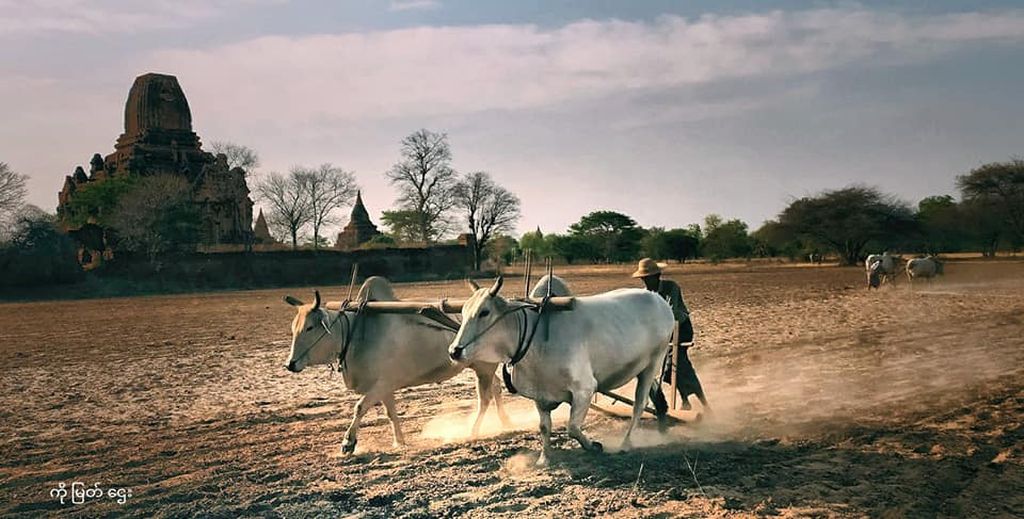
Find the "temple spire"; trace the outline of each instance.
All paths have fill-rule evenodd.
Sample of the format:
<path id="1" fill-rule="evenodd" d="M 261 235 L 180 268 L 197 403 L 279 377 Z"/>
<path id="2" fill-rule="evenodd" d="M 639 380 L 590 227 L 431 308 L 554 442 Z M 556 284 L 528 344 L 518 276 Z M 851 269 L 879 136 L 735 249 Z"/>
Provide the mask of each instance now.
<path id="1" fill-rule="evenodd" d="M 375 236 L 381 234 L 371 220 L 363 202 L 361 196 L 361 191 L 357 191 L 356 199 L 354 203 L 349 222 L 339 234 L 336 243 L 336 247 L 344 250 L 357 248 L 361 244 L 369 240 Z"/>
<path id="2" fill-rule="evenodd" d="M 370 223 L 370 220 L 368 212 L 365 207 L 361 197 L 361 191 L 357 191 L 357 195 L 351 214 L 350 221 L 355 221 L 359 223 Z"/>

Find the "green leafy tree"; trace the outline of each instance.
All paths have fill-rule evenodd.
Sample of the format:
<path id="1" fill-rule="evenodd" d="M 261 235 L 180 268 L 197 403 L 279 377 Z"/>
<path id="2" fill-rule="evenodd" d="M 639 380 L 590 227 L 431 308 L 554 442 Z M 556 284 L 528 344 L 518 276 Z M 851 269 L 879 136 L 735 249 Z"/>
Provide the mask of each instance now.
<path id="1" fill-rule="evenodd" d="M 995 162 L 983 165 L 966 174 L 957 177 L 957 185 L 961 191 L 963 200 L 979 210 L 986 206 L 996 217 L 997 222 L 990 222 L 983 219 L 976 219 L 973 223 L 981 225 L 990 225 L 994 223 L 1000 226 L 1015 249 L 1024 244 L 1024 160 L 1016 158 L 1006 162 Z M 975 233 L 993 232 L 987 229 L 975 229 Z"/>
<path id="2" fill-rule="evenodd" d="M 617 262 L 634 260 L 638 257 L 643 233 L 632 218 L 624 214 L 612 211 L 595 211 L 581 218 L 579 222 L 571 225 L 569 230 L 571 235 L 589 241 L 598 252 L 600 259 Z"/>
<path id="3" fill-rule="evenodd" d="M 11 230 L 10 241 L 0 247 L 0 286 L 12 286 L 35 287 L 76 282 L 82 278 L 83 272 L 77 260 L 77 248 L 73 241 L 58 228 L 56 218 L 32 206 L 26 206 L 16 220 Z"/>
<path id="4" fill-rule="evenodd" d="M 753 244 L 748 233 L 747 224 L 737 219 L 726 221 L 716 214 L 712 214 L 705 217 L 704 234 L 701 245 L 703 254 L 711 259 L 716 261 L 728 258 L 749 257 L 753 254 Z"/>
<path id="5" fill-rule="evenodd" d="M 662 259 L 668 257 L 669 253 L 667 242 L 664 237 L 665 233 L 665 229 L 661 227 L 654 227 L 646 229 L 641 242 L 641 252 L 643 256 L 658 259 Z"/>
<path id="6" fill-rule="evenodd" d="M 74 197 L 70 200 L 63 215 L 65 225 L 72 227 L 79 227 L 91 221 L 101 226 L 108 227 L 113 223 L 111 218 L 118 204 L 124 195 L 134 189 L 141 177 L 133 176 L 119 176 L 96 182 L 90 182 L 80 186 Z"/>
<path id="7" fill-rule="evenodd" d="M 506 265 L 510 265 L 515 257 L 516 253 L 519 248 L 519 242 L 510 236 L 501 234 L 494 237 L 489 241 L 486 251 L 487 257 L 496 262 Z"/>
<path id="8" fill-rule="evenodd" d="M 981 251 L 984 257 L 994 257 L 1005 237 L 1006 233 L 1005 220 L 989 199 L 983 198 L 973 198 L 959 203 L 959 213 L 962 219 L 961 223 L 965 239 L 970 248 Z"/>
<path id="9" fill-rule="evenodd" d="M 542 258 L 548 257 L 553 255 L 550 240 L 543 233 L 538 226 L 535 231 L 524 233 L 519 240 L 520 248 L 524 251 L 530 250 L 535 257 Z"/>
<path id="10" fill-rule="evenodd" d="M 364 249 L 380 249 L 392 247 L 396 246 L 396 241 L 390 236 L 386 234 L 379 234 L 374 236 L 365 242 L 360 244 L 359 248 Z"/>
<path id="11" fill-rule="evenodd" d="M 870 242 L 882 248 L 888 248 L 903 241 L 915 228 L 915 220 L 909 206 L 892 195 L 883 194 L 876 188 L 861 186 L 851 186 L 843 189 L 826 191 L 816 196 L 806 197 L 795 200 L 779 214 L 778 222 L 810 245 L 836 251 L 846 264 L 857 264 L 863 258 L 865 249 Z"/>
<path id="12" fill-rule="evenodd" d="M 553 254 L 563 258 L 569 265 L 579 261 L 594 261 L 602 257 L 602 253 L 588 237 L 570 234 L 566 235 L 550 234 L 546 239 L 550 244 L 550 248 Z"/>
<path id="13" fill-rule="evenodd" d="M 688 229 L 676 229 L 666 230 L 655 226 L 647 231 L 641 242 L 641 251 L 644 256 L 659 259 L 673 259 L 681 263 L 698 255 L 699 238 L 693 236 Z"/>
<path id="14" fill-rule="evenodd" d="M 966 236 L 963 223 L 963 212 L 951 195 L 925 197 L 919 202 L 916 217 L 921 236 L 921 246 L 924 251 L 935 254 L 962 250 L 966 244 Z"/>
<path id="15" fill-rule="evenodd" d="M 388 233 L 399 243 L 418 243 L 422 237 L 420 215 L 417 211 L 411 210 L 395 210 L 391 211 L 383 211 L 381 221 L 384 226 L 388 229 Z"/>
<path id="16" fill-rule="evenodd" d="M 790 259 L 794 259 L 812 251 L 805 251 L 805 247 L 801 240 L 794 234 L 791 229 L 776 220 L 769 220 L 751 234 L 755 254 L 764 257 L 784 256 Z"/>
<path id="17" fill-rule="evenodd" d="M 667 258 L 676 260 L 677 262 L 682 263 L 688 259 L 692 259 L 697 257 L 699 253 L 700 241 L 700 234 L 694 234 L 690 229 L 681 229 L 680 228 L 667 230 L 664 234 L 666 240 L 669 253 Z"/>

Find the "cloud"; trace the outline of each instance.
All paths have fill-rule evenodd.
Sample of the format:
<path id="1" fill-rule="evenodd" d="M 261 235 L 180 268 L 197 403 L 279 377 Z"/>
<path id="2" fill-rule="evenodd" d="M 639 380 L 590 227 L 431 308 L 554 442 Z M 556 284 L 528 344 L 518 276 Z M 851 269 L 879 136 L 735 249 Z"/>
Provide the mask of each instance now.
<path id="1" fill-rule="evenodd" d="M 438 0 L 391 0 L 389 7 L 389 11 L 395 12 L 421 10 L 430 10 L 438 8 L 442 5 Z"/>
<path id="2" fill-rule="evenodd" d="M 1024 40 L 1024 10 L 939 15 L 851 8 L 688 18 L 668 16 L 649 21 L 582 20 L 555 27 L 520 24 L 407 28 L 356 33 L 262 37 L 204 48 L 192 40 L 177 48 L 109 55 L 95 67 L 54 67 L 53 55 L 0 78 L 0 108 L 10 124 L 0 127 L 0 142 L 7 144 L 4 160 L 32 176 L 32 202 L 51 208 L 63 177 L 95 152 L 107 153 L 121 128 L 124 100 L 134 75 L 150 71 L 177 74 L 189 99 L 197 130 L 206 142 L 228 138 L 257 148 L 264 159 L 264 171 L 331 161 L 357 171 L 372 211 L 387 207 L 394 195 L 381 174 L 395 160 L 399 138 L 419 126 L 451 133 L 458 168 L 487 170 L 524 199 L 522 228 L 558 229 L 596 206 L 622 210 L 648 225 L 678 225 L 714 211 L 755 221 L 775 212 L 788 196 L 859 180 L 887 186 L 910 186 L 899 193 L 911 197 L 952 189 L 923 171 L 958 171 L 976 161 L 1011 153 L 1019 131 L 1011 62 Z M 111 8 L 112 2 L 37 1 L 33 4 L 64 5 L 91 30 L 127 30 L 93 22 L 102 15 L 83 16 L 81 6 Z M 221 15 L 234 0 L 208 4 L 195 1 L 196 11 L 171 17 L 186 25 Z M 169 1 L 150 8 L 125 8 L 124 16 L 152 16 L 173 10 Z M 556 208 L 544 203 L 551 192 L 575 194 Z M 0 0 L 0 28 L 13 7 L 30 4 Z M 658 192 L 635 187 L 657 181 Z M 891 67 L 934 62 L 935 67 Z M 951 77 L 960 77 L 959 84 L 945 89 Z M 144 17 L 139 23 L 168 23 Z M 964 91 L 960 103 L 950 92 Z M 963 60 L 978 61 L 974 71 Z"/>
<path id="3" fill-rule="evenodd" d="M 549 29 L 531 25 L 495 25 L 455 27 L 422 27 L 363 33 L 262 37 L 209 49 L 160 51 L 147 58 L 146 65 L 181 77 L 191 97 L 216 98 L 216 109 L 228 114 L 248 114 L 259 119 L 286 119 L 296 123 L 441 116 L 486 111 L 557 107 L 565 103 L 727 81 L 811 73 L 858 64 L 911 62 L 930 59 L 965 45 L 980 42 L 1024 40 L 1024 10 L 940 15 L 905 14 L 854 9 L 824 9 L 808 11 L 726 16 L 708 15 L 693 19 L 669 15 L 650 22 L 584 20 Z"/>
<path id="4" fill-rule="evenodd" d="M 134 33 L 158 29 L 167 29 L 186 26 L 201 20 L 210 19 L 223 15 L 228 9 L 249 4 L 277 2 L 282 0 L 149 0 L 142 2 L 131 0 L 0 0 L 0 36 L 37 35 L 43 33 L 67 33 L 90 34 Z"/>

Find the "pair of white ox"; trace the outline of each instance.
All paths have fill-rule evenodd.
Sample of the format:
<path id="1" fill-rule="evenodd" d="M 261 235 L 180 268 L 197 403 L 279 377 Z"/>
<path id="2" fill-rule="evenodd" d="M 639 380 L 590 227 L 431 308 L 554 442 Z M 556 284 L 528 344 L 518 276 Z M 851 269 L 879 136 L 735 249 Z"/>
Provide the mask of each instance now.
<path id="1" fill-rule="evenodd" d="M 546 464 L 550 452 L 551 411 L 563 402 L 571 405 L 568 433 L 586 450 L 603 451 L 601 444 L 586 437 L 581 429 L 594 393 L 619 388 L 635 378 L 637 382 L 632 418 L 623 440 L 623 449 L 630 448 L 630 436 L 640 419 L 651 388 L 657 382 L 675 319 L 667 302 L 655 293 L 640 289 L 621 289 L 593 296 L 576 297 L 574 310 L 547 314 L 546 333 L 536 333 L 541 316 L 526 303 L 507 300 L 498 294 L 503 282 L 500 276 L 491 288 L 481 288 L 471 281 L 474 292 L 463 306 L 461 326 L 445 327 L 422 315 L 330 311 L 321 304 L 319 293 L 310 305 L 289 296 L 284 299 L 298 310 L 292 324 L 293 340 L 287 369 L 296 373 L 308 366 L 338 363 L 346 386 L 361 395 L 341 448 L 344 453 L 354 452 L 360 421 L 369 408 L 381 401 L 391 422 L 396 446 L 404 443 L 393 394 L 397 389 L 447 380 L 468 367 L 477 373 L 478 407 L 471 434 L 475 437 L 492 398 L 504 425 L 508 425 L 495 372 L 498 365 L 518 360 L 507 380 L 522 395 L 534 400 L 539 414 L 543 448 L 538 464 Z M 390 284 L 381 277 L 368 278 L 359 292 L 359 301 L 396 300 Z M 552 295 L 572 295 L 565 284 L 557 277 L 552 280 Z M 547 290 L 546 276 L 534 288 L 531 295 L 540 298 Z"/>

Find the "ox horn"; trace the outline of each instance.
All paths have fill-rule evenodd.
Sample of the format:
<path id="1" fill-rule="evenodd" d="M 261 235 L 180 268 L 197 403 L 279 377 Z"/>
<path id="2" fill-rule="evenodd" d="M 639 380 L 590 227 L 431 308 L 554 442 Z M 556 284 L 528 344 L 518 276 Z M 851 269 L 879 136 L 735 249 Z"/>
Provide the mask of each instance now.
<path id="1" fill-rule="evenodd" d="M 314 310 L 319 308 L 321 304 L 321 298 L 320 294 L 318 290 L 314 290 L 315 297 L 313 307 Z"/>
<path id="2" fill-rule="evenodd" d="M 471 278 L 467 278 L 466 280 L 471 289 L 475 291 L 480 289 L 481 288 L 479 284 L 474 280 Z"/>
<path id="3" fill-rule="evenodd" d="M 503 283 L 503 276 L 499 275 L 496 280 L 494 284 L 490 289 L 489 292 L 491 296 L 496 296 L 501 288 Z"/>
<path id="4" fill-rule="evenodd" d="M 302 306 L 304 303 L 296 298 L 293 297 L 289 295 L 285 295 L 287 296 L 284 296 L 284 301 L 288 304 L 292 306 Z"/>

